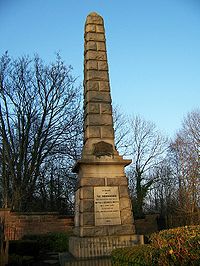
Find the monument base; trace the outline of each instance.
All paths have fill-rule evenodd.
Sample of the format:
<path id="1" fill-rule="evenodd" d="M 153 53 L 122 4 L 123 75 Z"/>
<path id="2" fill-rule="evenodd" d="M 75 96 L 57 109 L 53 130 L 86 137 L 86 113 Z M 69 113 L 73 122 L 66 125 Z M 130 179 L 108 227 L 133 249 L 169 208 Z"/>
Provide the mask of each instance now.
<path id="1" fill-rule="evenodd" d="M 139 244 L 144 244 L 144 242 L 143 235 L 125 235 L 123 236 L 114 236 L 92 237 L 81 237 L 73 236 L 69 238 L 69 251 L 74 257 L 81 258 L 99 257 L 104 256 L 109 256 L 111 253 L 113 249 L 133 246 Z"/>

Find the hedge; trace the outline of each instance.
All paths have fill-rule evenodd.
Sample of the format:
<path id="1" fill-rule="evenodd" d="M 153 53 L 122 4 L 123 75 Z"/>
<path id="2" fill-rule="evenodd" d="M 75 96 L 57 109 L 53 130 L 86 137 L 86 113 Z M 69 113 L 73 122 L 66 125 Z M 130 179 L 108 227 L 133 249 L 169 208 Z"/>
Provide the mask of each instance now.
<path id="1" fill-rule="evenodd" d="M 150 244 L 146 245 L 142 245 L 134 246 L 129 248 L 117 249 L 112 252 L 112 262 L 114 266 L 130 266 L 135 265 L 148 266 L 152 265 L 167 266 L 171 266 L 175 265 L 179 266 L 194 265 L 200 265 L 200 225 L 196 226 L 188 226 L 176 228 L 174 229 L 164 230 L 154 234 L 150 238 Z"/>
<path id="2" fill-rule="evenodd" d="M 24 239 L 33 240 L 37 241 L 40 251 L 44 251 L 49 250 L 47 251 L 62 252 L 67 252 L 68 250 L 68 245 L 69 233 L 46 233 L 48 234 L 34 235 L 26 235 L 22 238 Z"/>

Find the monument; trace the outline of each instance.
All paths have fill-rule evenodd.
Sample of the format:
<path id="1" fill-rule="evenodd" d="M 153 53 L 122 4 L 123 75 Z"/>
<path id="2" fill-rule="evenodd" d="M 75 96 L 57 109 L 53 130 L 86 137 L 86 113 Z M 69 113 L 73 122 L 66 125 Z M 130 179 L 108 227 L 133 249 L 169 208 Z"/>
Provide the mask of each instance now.
<path id="1" fill-rule="evenodd" d="M 135 229 L 132 211 L 131 201 L 129 195 L 127 178 L 124 172 L 124 167 L 131 163 L 131 160 L 125 160 L 119 154 L 115 147 L 112 111 L 108 67 L 105 37 L 103 18 L 96 13 L 92 13 L 87 16 L 85 27 L 84 62 L 84 145 L 82 153 L 82 158 L 75 164 L 74 171 L 78 173 L 78 179 L 77 188 L 75 196 L 75 219 L 74 236 L 69 239 L 69 251 L 76 257 L 91 257 L 109 255 L 114 248 L 123 247 L 143 243 L 143 236 L 135 235 Z"/>

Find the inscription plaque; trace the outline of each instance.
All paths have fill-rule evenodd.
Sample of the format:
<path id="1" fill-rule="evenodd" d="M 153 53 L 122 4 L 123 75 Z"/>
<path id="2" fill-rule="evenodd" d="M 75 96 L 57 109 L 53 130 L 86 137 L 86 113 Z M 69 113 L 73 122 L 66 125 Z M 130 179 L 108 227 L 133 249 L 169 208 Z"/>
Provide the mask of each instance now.
<path id="1" fill-rule="evenodd" d="M 102 187 L 94 187 L 94 196 L 95 216 L 95 225 L 116 225 L 121 224 L 120 210 L 119 207 L 119 196 L 118 187 L 111 187 L 106 186 Z"/>

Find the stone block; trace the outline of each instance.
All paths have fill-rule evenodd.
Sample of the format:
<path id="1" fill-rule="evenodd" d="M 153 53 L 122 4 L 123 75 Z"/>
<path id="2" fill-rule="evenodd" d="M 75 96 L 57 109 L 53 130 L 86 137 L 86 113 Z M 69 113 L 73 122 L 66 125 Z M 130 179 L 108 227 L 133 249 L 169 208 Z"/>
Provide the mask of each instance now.
<path id="1" fill-rule="evenodd" d="M 93 226 L 89 227 L 82 227 L 81 230 L 81 236 L 85 237 L 89 236 L 87 237 L 94 236 L 106 236 L 107 234 L 107 230 L 106 226 L 100 226 L 96 227 Z"/>
<path id="2" fill-rule="evenodd" d="M 98 91 L 99 89 L 99 82 L 97 81 L 92 81 L 90 80 L 86 82 L 86 91 L 90 90 L 91 91 Z"/>
<path id="3" fill-rule="evenodd" d="M 105 179 L 103 178 L 93 178 L 95 177 L 88 178 L 84 177 L 86 178 L 81 178 L 80 182 L 80 186 L 93 186 L 91 187 L 98 186 L 104 186 L 105 184 Z"/>
<path id="4" fill-rule="evenodd" d="M 96 32 L 96 26 L 91 24 L 87 24 L 85 28 L 85 31 L 86 33 L 91 32 Z M 100 27 L 102 26 L 97 26 Z M 99 31 L 98 30 L 98 32 L 99 32 Z M 101 30 L 101 32 L 102 32 L 102 31 Z"/>
<path id="5" fill-rule="evenodd" d="M 88 50 L 92 50 L 97 51 L 97 43 L 94 41 L 88 41 L 85 46 L 85 51 Z"/>
<path id="6" fill-rule="evenodd" d="M 80 216 L 80 225 L 83 226 L 94 226 L 94 213 L 90 213 L 84 212 L 86 213 L 81 213 Z"/>
<path id="7" fill-rule="evenodd" d="M 102 51 L 95 51 L 89 50 L 86 52 L 85 59 L 88 60 L 105 60 L 103 61 L 107 60 L 106 52 Z"/>
<path id="8" fill-rule="evenodd" d="M 99 84 L 99 90 L 102 91 L 110 91 L 110 86 L 108 81 L 100 81 Z"/>
<path id="9" fill-rule="evenodd" d="M 120 203 L 120 210 L 128 209 L 131 210 L 131 203 L 129 198 L 120 198 L 119 205 Z"/>
<path id="10" fill-rule="evenodd" d="M 94 197 L 94 188 L 92 187 L 82 187 L 80 190 L 80 199 L 93 199 Z"/>
<path id="11" fill-rule="evenodd" d="M 120 225 L 112 226 L 109 231 L 110 235 L 120 235 L 118 236 L 123 235 L 134 234 L 135 232 L 135 226 L 132 224 L 124 224 Z"/>
<path id="12" fill-rule="evenodd" d="M 110 103 L 102 103 L 100 104 L 101 108 L 101 114 L 112 114 L 112 108 Z"/>
<path id="13" fill-rule="evenodd" d="M 134 220 L 133 222 L 133 216 L 131 211 L 129 210 L 130 211 L 124 210 L 122 210 L 121 213 L 121 220 L 122 224 L 133 224 Z"/>
<path id="14" fill-rule="evenodd" d="M 83 213 L 90 212 L 94 212 L 94 201 L 91 199 L 82 199 L 80 202 L 80 212 L 85 212 Z"/>
<path id="15" fill-rule="evenodd" d="M 103 25 L 103 19 L 99 16 L 94 15 L 90 14 L 90 16 L 89 14 L 86 20 L 86 25 L 89 24 L 95 24 L 100 25 L 98 24 Z"/>
<path id="16" fill-rule="evenodd" d="M 98 80 L 96 81 L 103 80 L 107 81 L 109 80 L 108 73 L 107 71 L 101 70 L 102 71 L 96 70 L 87 70 L 86 75 L 86 80 Z"/>
<path id="17" fill-rule="evenodd" d="M 98 65 L 96 60 L 88 60 L 86 63 L 85 68 L 88 70 L 92 70 L 90 69 L 94 70 L 97 70 L 98 69 Z"/>
<path id="18" fill-rule="evenodd" d="M 86 112 L 89 114 L 100 114 L 100 104 L 98 103 L 91 103 L 89 102 L 86 107 Z"/>
<path id="19" fill-rule="evenodd" d="M 112 126 L 102 126 L 101 130 L 101 134 L 102 138 L 114 138 L 114 131 Z"/>
<path id="20" fill-rule="evenodd" d="M 87 129 L 87 138 L 100 138 L 101 136 L 101 131 L 100 127 L 94 126 L 89 126 Z"/>
<path id="21" fill-rule="evenodd" d="M 104 29 L 103 25 L 96 25 L 96 32 L 100 33 L 104 33 Z"/>
<path id="22" fill-rule="evenodd" d="M 112 178 L 107 178 L 107 185 L 110 186 L 119 186 L 128 185 L 128 182 L 126 177 L 116 177 Z"/>
<path id="23" fill-rule="evenodd" d="M 86 125 L 91 126 L 103 126 L 112 125 L 112 116 L 110 115 L 103 114 L 105 115 L 91 114 L 93 115 L 88 115 L 85 120 Z"/>
<path id="24" fill-rule="evenodd" d="M 100 92 L 92 91 L 88 91 L 86 94 L 85 98 L 86 102 L 92 102 L 111 103 L 111 97 L 109 92 Z"/>
<path id="25" fill-rule="evenodd" d="M 120 198 L 125 197 L 129 198 L 129 191 L 127 186 L 119 186 L 119 196 Z"/>
<path id="26" fill-rule="evenodd" d="M 97 33 L 87 32 L 85 37 L 86 41 L 99 41 L 97 42 L 101 41 L 105 41 L 105 37 L 103 33 Z"/>
<path id="27" fill-rule="evenodd" d="M 108 70 L 108 66 L 107 61 L 98 61 L 98 70 Z"/>
<path id="28" fill-rule="evenodd" d="M 105 42 L 96 42 L 98 52 L 99 51 L 106 51 L 106 47 Z"/>

